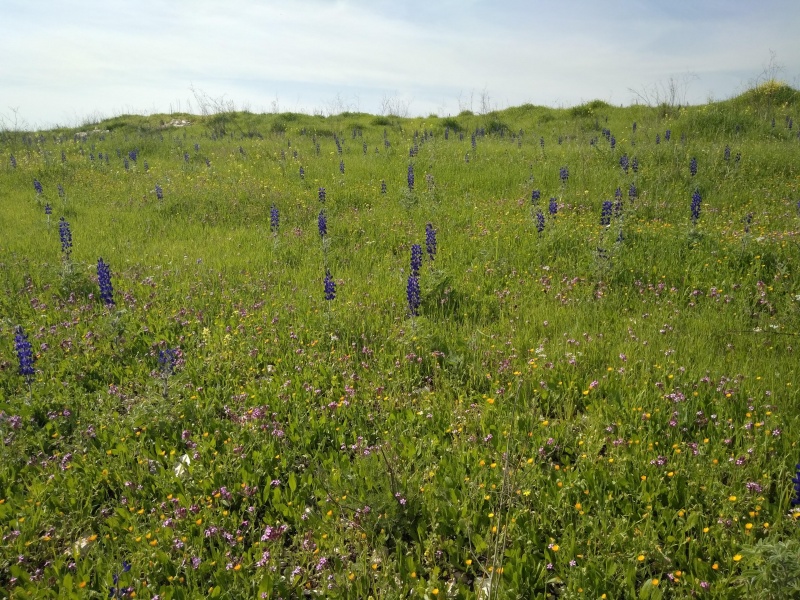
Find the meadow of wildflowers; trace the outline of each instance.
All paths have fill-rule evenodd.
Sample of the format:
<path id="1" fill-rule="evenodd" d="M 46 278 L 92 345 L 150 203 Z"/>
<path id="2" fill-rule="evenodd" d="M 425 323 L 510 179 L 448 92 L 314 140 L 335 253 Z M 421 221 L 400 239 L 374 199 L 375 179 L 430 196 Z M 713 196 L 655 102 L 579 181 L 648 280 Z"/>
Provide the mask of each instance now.
<path id="1" fill-rule="evenodd" d="M 724 102 L 692 107 L 616 108 L 598 101 L 570 109 L 523 106 L 483 115 L 402 119 L 352 113 L 330 116 L 234 114 L 186 118 L 192 125 L 171 129 L 167 117 L 122 116 L 99 123 L 95 131 L 0 132 L 0 437 L 0 598 L 686 598 L 793 597 L 800 583 L 796 553 L 800 522 L 800 360 L 800 139 L 794 124 L 800 93 L 770 83 Z"/>

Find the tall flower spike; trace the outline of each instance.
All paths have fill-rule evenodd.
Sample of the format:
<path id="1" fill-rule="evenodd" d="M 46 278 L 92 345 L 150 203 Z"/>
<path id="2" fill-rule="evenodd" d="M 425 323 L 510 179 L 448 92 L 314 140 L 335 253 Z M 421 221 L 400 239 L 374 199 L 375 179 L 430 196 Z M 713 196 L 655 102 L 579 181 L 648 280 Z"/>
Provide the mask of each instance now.
<path id="1" fill-rule="evenodd" d="M 72 236 L 69 224 L 62 215 L 59 221 L 59 234 L 63 253 L 67 259 L 70 257 L 72 246 Z"/>
<path id="2" fill-rule="evenodd" d="M 620 158 L 619 162 L 621 167 L 626 174 L 628 173 L 629 165 L 629 160 L 627 154 L 623 154 Z"/>
<path id="3" fill-rule="evenodd" d="M 796 468 L 796 472 L 795 477 L 791 480 L 794 485 L 794 497 L 791 501 L 791 504 L 794 506 L 800 505 L 800 464 L 797 464 L 795 468 Z"/>
<path id="4" fill-rule="evenodd" d="M 158 200 L 163 200 L 163 191 L 160 185 L 156 184 L 155 188 L 155 192 Z"/>
<path id="5" fill-rule="evenodd" d="M 690 175 L 694 177 L 697 173 L 697 160 L 694 156 L 690 161 Z"/>
<path id="6" fill-rule="evenodd" d="M 549 212 L 551 216 L 555 216 L 557 214 L 558 210 L 558 206 L 557 201 L 554 197 L 550 199 L 549 208 Z"/>
<path id="7" fill-rule="evenodd" d="M 105 304 L 109 306 L 115 304 L 113 297 L 113 289 L 111 281 L 111 274 L 109 266 L 104 262 L 102 258 L 99 258 L 97 266 L 98 282 L 100 289 L 100 294 Z"/>
<path id="8" fill-rule="evenodd" d="M 385 180 L 382 180 L 381 183 L 381 194 L 386 194 L 387 192 L 387 186 Z"/>
<path id="9" fill-rule="evenodd" d="M 165 379 L 172 375 L 177 364 L 178 358 L 178 350 L 167 348 L 168 349 L 159 350 L 158 359 L 158 364 L 161 375 Z"/>
<path id="10" fill-rule="evenodd" d="M 35 189 L 37 195 L 41 195 L 43 192 L 43 188 L 41 183 L 36 179 L 33 180 L 33 185 Z"/>
<path id="11" fill-rule="evenodd" d="M 536 205 L 538 202 L 541 196 L 541 194 L 540 190 L 536 189 L 534 191 L 533 189 L 531 196 L 531 200 L 532 204 Z"/>
<path id="12" fill-rule="evenodd" d="M 536 214 L 536 222 L 537 232 L 540 233 L 544 230 L 545 226 L 545 219 L 544 215 L 540 209 Z"/>
<path id="13" fill-rule="evenodd" d="M 562 183 L 564 184 L 567 182 L 569 175 L 568 166 L 564 166 L 560 168 L 559 175 Z"/>
<path id="14" fill-rule="evenodd" d="M 413 244 L 411 247 L 411 252 L 410 267 L 412 275 L 418 275 L 421 267 L 422 261 L 422 250 L 420 244 Z"/>
<path id="15" fill-rule="evenodd" d="M 335 282 L 331 275 L 329 270 L 326 270 L 324 281 L 324 296 L 326 301 L 330 301 L 335 299 L 336 295 L 336 287 Z"/>
<path id="16" fill-rule="evenodd" d="M 408 168 L 407 181 L 409 190 L 414 191 L 414 186 L 415 180 L 413 164 L 409 164 Z"/>
<path id="17" fill-rule="evenodd" d="M 699 218 L 700 214 L 700 208 L 702 199 L 698 189 L 695 189 L 692 195 L 692 201 L 690 207 L 692 219 L 692 223 L 695 224 Z"/>
<path id="18" fill-rule="evenodd" d="M 27 385 L 31 384 L 35 373 L 34 366 L 34 358 L 31 345 L 21 326 L 17 326 L 15 333 L 15 348 L 17 353 L 19 364 L 19 374 L 25 378 Z"/>
<path id="19" fill-rule="evenodd" d="M 301 180 L 303 180 L 305 175 L 305 171 L 303 167 L 301 166 L 300 165 L 299 171 L 299 175 Z"/>
<path id="20" fill-rule="evenodd" d="M 318 218 L 318 229 L 320 236 L 324 238 L 327 234 L 327 220 L 326 215 L 324 209 L 320 211 Z"/>
<path id="21" fill-rule="evenodd" d="M 613 203 L 607 200 L 603 202 L 601 210 L 601 215 L 600 222 L 601 226 L 609 226 L 610 224 L 613 207 Z"/>
<path id="22" fill-rule="evenodd" d="M 326 200 L 326 191 L 324 187 L 320 187 L 318 190 L 318 196 L 319 202 L 324 204 Z"/>
<path id="23" fill-rule="evenodd" d="M 270 212 L 270 230 L 275 233 L 279 232 L 278 231 L 279 225 L 279 212 L 276 206 L 272 205 Z"/>
<path id="24" fill-rule="evenodd" d="M 409 276 L 407 284 L 407 299 L 409 307 L 409 310 L 412 316 L 417 316 L 419 307 L 421 302 L 420 291 L 419 278 L 413 274 Z"/>
<path id="25" fill-rule="evenodd" d="M 430 260 L 434 260 L 437 249 L 436 231 L 431 223 L 427 223 L 426 228 L 426 249 Z"/>

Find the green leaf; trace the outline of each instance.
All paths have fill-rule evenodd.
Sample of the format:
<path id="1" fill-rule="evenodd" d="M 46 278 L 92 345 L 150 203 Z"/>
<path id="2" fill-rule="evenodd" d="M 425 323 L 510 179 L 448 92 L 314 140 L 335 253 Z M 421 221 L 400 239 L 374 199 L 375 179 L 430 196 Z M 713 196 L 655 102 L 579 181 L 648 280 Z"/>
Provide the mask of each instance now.
<path id="1" fill-rule="evenodd" d="M 289 488 L 292 493 L 294 493 L 297 487 L 296 477 L 295 477 L 294 473 L 290 473 L 288 481 Z"/>

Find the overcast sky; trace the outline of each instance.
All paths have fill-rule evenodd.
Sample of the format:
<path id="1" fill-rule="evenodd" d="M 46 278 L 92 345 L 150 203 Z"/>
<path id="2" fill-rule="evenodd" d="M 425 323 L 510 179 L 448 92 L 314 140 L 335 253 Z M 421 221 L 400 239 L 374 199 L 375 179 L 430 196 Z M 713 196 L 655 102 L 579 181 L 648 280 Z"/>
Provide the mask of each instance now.
<path id="1" fill-rule="evenodd" d="M 15 120 L 29 128 L 63 125 L 78 126 L 88 118 L 134 113 L 200 112 L 199 96 L 256 112 L 287 111 L 329 114 L 349 110 L 379 114 L 389 108 L 412 115 L 444 115 L 530 103 L 553 106 L 571 106 L 597 98 L 616 104 L 629 104 L 639 96 L 662 100 L 673 81 L 680 101 L 695 103 L 724 99 L 742 91 L 764 73 L 773 53 L 782 79 L 800 88 L 800 0 L 581 0 L 542 3 L 534 0 L 78 0 L 0 0 L 0 116 L 7 126 Z"/>

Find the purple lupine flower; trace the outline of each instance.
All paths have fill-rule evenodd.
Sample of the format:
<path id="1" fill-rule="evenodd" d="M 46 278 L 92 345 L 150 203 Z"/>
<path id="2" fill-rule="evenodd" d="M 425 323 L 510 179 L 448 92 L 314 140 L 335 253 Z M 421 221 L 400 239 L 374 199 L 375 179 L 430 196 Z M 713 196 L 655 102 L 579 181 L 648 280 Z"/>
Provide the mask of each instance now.
<path id="1" fill-rule="evenodd" d="M 410 265 L 411 273 L 416 276 L 419 274 L 419 269 L 421 268 L 422 260 L 422 250 L 420 244 L 413 244 L 411 247 L 411 254 Z"/>
<path id="2" fill-rule="evenodd" d="M 800 464 L 797 464 L 795 468 L 796 468 L 796 472 L 795 477 L 791 480 L 794 486 L 795 497 L 791 500 L 791 504 L 794 506 L 800 505 Z"/>
<path id="3" fill-rule="evenodd" d="M 318 190 L 318 196 L 319 202 L 324 204 L 326 199 L 326 191 L 324 187 L 320 187 Z"/>
<path id="4" fill-rule="evenodd" d="M 301 165 L 299 168 L 299 176 L 301 180 L 304 180 L 305 175 L 305 171 L 303 167 Z"/>
<path id="5" fill-rule="evenodd" d="M 613 207 L 613 203 L 607 200 L 602 203 L 600 223 L 603 226 L 609 226 L 610 224 Z"/>
<path id="6" fill-rule="evenodd" d="M 619 162 L 621 167 L 626 174 L 628 173 L 629 165 L 629 160 L 627 154 L 623 154 L 620 158 Z"/>
<path id="7" fill-rule="evenodd" d="M 59 234 L 62 248 L 62 252 L 67 259 L 70 259 L 71 251 L 73 245 L 72 240 L 72 236 L 69 224 L 62 215 L 59 222 Z"/>
<path id="8" fill-rule="evenodd" d="M 558 210 L 558 204 L 555 198 L 551 198 L 550 200 L 549 207 L 549 212 L 551 216 L 555 216 L 557 214 Z"/>
<path id="9" fill-rule="evenodd" d="M 129 161 L 127 157 L 123 159 L 123 163 L 125 171 L 129 170 Z"/>
<path id="10" fill-rule="evenodd" d="M 38 181 L 39 180 L 34 178 L 33 183 L 33 185 L 35 189 L 37 195 L 41 195 L 43 193 L 43 189 L 42 184 Z"/>
<path id="11" fill-rule="evenodd" d="M 184 155 L 184 159 L 185 163 L 189 163 L 190 159 L 190 156 L 188 152 L 185 152 Z M 240 151 L 242 150 L 240 146 Z"/>
<path id="12" fill-rule="evenodd" d="M 381 194 L 386 194 L 387 192 L 387 186 L 385 180 L 382 180 L 381 183 Z"/>
<path id="13" fill-rule="evenodd" d="M 566 184 L 567 180 L 568 180 L 569 174 L 568 167 L 566 166 L 562 166 L 559 171 L 559 176 L 561 180 L 562 184 Z"/>
<path id="14" fill-rule="evenodd" d="M 408 167 L 407 181 L 409 190 L 414 191 L 414 186 L 415 180 L 413 164 L 409 164 Z"/>
<path id="15" fill-rule="evenodd" d="M 476 148 L 477 143 L 476 140 L 476 134 L 473 132 L 471 136 L 471 143 L 473 150 L 473 152 Z"/>
<path id="16" fill-rule="evenodd" d="M 633 200 L 634 199 L 638 196 L 638 192 L 634 183 L 631 183 L 628 193 L 629 199 Z"/>
<path id="17" fill-rule="evenodd" d="M 631 167 L 633 172 L 637 174 L 638 170 L 639 165 L 637 157 L 632 158 L 632 163 Z"/>
<path id="18" fill-rule="evenodd" d="M 58 183 L 57 188 L 57 189 L 59 197 L 63 199 L 65 196 L 65 191 L 62 185 Z"/>
<path id="19" fill-rule="evenodd" d="M 49 203 L 48 202 L 45 206 L 44 210 L 46 215 L 49 216 L 52 214 L 52 209 Z"/>
<path id="20" fill-rule="evenodd" d="M 35 373 L 34 366 L 34 357 L 32 351 L 32 347 L 28 339 L 21 326 L 17 326 L 15 333 L 15 349 L 17 353 L 19 365 L 19 373 L 30 387 Z"/>
<path id="21" fill-rule="evenodd" d="M 98 282 L 100 289 L 100 294 L 102 299 L 106 305 L 114 305 L 115 303 L 113 296 L 113 289 L 111 281 L 111 274 L 109 266 L 104 262 L 102 258 L 99 258 L 97 266 Z"/>
<path id="22" fill-rule="evenodd" d="M 323 208 L 320 212 L 318 216 L 318 230 L 321 237 L 324 238 L 327 234 L 327 220 L 325 212 Z"/>
<path id="23" fill-rule="evenodd" d="M 430 260 L 434 260 L 437 249 L 436 231 L 431 223 L 427 223 L 426 228 L 426 249 Z"/>
<path id="24" fill-rule="evenodd" d="M 408 277 L 407 288 L 407 299 L 410 312 L 412 316 L 417 316 L 419 307 L 421 302 L 421 295 L 419 282 L 419 278 L 412 274 Z"/>
<path id="25" fill-rule="evenodd" d="M 340 160 L 340 162 L 339 169 L 341 174 L 344 175 L 345 171 L 345 168 L 343 160 Z"/>
<path id="26" fill-rule="evenodd" d="M 138 150 L 135 149 L 130 151 L 128 155 L 131 161 L 136 162 L 137 162 L 138 154 Z"/>
<path id="27" fill-rule="evenodd" d="M 336 296 L 336 287 L 335 282 L 331 275 L 329 270 L 326 270 L 324 281 L 324 296 L 326 301 L 334 300 Z"/>
<path id="28" fill-rule="evenodd" d="M 10 156 L 10 164 L 12 168 L 12 169 L 16 169 L 17 165 L 17 163 L 16 159 L 12 153 Z"/>
<path id="29" fill-rule="evenodd" d="M 660 134 L 657 134 L 655 140 L 655 142 L 657 145 L 660 144 Z"/>
<path id="30" fill-rule="evenodd" d="M 158 364 L 160 373 L 165 379 L 172 375 L 177 364 L 178 358 L 178 348 L 173 349 L 167 348 L 159 351 L 158 356 Z"/>
<path id="31" fill-rule="evenodd" d="M 610 146 L 612 150 L 614 150 L 616 145 L 616 140 L 615 136 L 611 135 L 610 138 Z"/>
<path id="32" fill-rule="evenodd" d="M 697 173 L 697 159 L 693 156 L 690 161 L 690 173 L 693 178 Z"/>
<path id="33" fill-rule="evenodd" d="M 532 190 L 531 199 L 532 204 L 536 205 L 538 202 L 541 196 L 540 190 L 536 189 Z"/>
<path id="34" fill-rule="evenodd" d="M 726 145 L 724 150 L 724 154 L 723 157 L 725 161 L 729 161 L 730 159 L 731 151 L 730 146 Z"/>
<path id="35" fill-rule="evenodd" d="M 155 192 L 158 200 L 163 200 L 163 191 L 160 185 L 156 184 L 155 188 Z"/>
<path id="36" fill-rule="evenodd" d="M 279 232 L 278 231 L 279 225 L 279 211 L 275 205 L 273 204 L 270 211 L 270 230 L 275 233 Z"/>
<path id="37" fill-rule="evenodd" d="M 690 206 L 692 218 L 692 223 L 695 224 L 699 218 L 700 214 L 700 207 L 702 199 L 698 189 L 695 189 L 692 195 L 692 201 Z"/>
<path id="38" fill-rule="evenodd" d="M 665 132 L 665 137 L 664 135 L 665 141 L 669 141 L 671 137 L 671 130 L 669 129 L 668 128 Z"/>
<path id="39" fill-rule="evenodd" d="M 541 210 L 538 210 L 536 214 L 536 224 L 537 232 L 540 233 L 544 230 L 545 226 L 545 218 Z"/>

